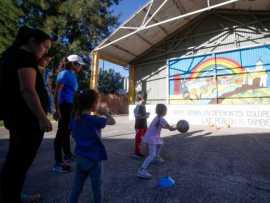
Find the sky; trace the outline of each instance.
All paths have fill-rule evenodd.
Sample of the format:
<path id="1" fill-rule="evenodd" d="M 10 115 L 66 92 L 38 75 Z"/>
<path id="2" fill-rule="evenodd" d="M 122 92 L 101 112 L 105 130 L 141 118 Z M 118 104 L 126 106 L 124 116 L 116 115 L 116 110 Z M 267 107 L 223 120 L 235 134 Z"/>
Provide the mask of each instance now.
<path id="1" fill-rule="evenodd" d="M 120 24 L 124 22 L 126 20 L 131 16 L 149 0 L 120 0 L 120 1 L 119 5 L 113 6 L 112 9 L 114 14 L 116 15 L 120 15 L 119 20 Z M 105 70 L 109 69 L 113 69 L 117 72 L 121 72 L 119 73 L 124 76 L 128 76 L 128 71 L 123 69 L 122 67 L 108 62 L 106 61 L 100 61 L 100 69 L 104 69 Z"/>
<path id="2" fill-rule="evenodd" d="M 115 14 L 118 15 L 120 14 L 120 18 L 119 21 L 121 22 L 125 21 L 129 17 L 136 11 L 144 5 L 149 0 L 121 0 L 119 4 L 120 5 L 115 6 L 112 8 Z"/>

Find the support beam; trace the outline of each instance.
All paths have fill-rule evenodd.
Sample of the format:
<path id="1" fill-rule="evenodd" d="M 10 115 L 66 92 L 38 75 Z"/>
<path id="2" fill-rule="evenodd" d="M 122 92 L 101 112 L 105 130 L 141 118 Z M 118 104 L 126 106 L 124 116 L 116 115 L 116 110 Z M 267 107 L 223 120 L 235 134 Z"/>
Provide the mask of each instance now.
<path id="1" fill-rule="evenodd" d="M 164 27 L 160 25 L 157 27 L 166 35 L 168 35 L 168 33 Z M 158 22 L 155 18 L 151 19 L 156 23 L 158 23 Z"/>
<path id="2" fill-rule="evenodd" d="M 178 4 L 178 0 L 176 3 L 176 0 L 173 0 L 173 2 L 179 11 L 181 13 L 185 12 L 185 9 L 181 8 L 180 7 Z M 182 8 L 182 5 L 181 6 Z"/>
<path id="3" fill-rule="evenodd" d="M 107 43 L 107 42 L 111 36 L 112 36 L 116 33 L 122 28 L 126 26 L 124 25 L 127 25 L 130 20 L 132 19 L 142 11 L 142 10 L 146 8 L 151 4 L 153 0 L 151 0 L 147 3 L 133 15 L 122 24 L 121 27 L 117 28 L 114 32 L 112 32 L 110 36 L 105 39 L 100 43 L 98 47 L 100 47 Z M 133 27 L 127 27 L 133 29 L 135 28 Z M 134 29 L 137 30 L 137 29 L 138 28 Z"/>
<path id="4" fill-rule="evenodd" d="M 153 44 L 142 36 L 138 33 L 136 34 L 137 36 L 138 37 L 147 44 L 151 47 L 153 46 Z"/>
<path id="5" fill-rule="evenodd" d="M 168 1 L 169 0 L 164 0 L 162 3 L 157 9 L 150 17 L 148 20 L 147 18 L 147 20 L 143 26 L 144 26 L 144 27 L 148 25 L 151 21 L 157 14 L 164 6 Z"/>
<path id="6" fill-rule="evenodd" d="M 182 12 L 186 13 L 187 11 L 184 6 L 182 2 L 180 1 L 176 1 L 176 2 L 180 7 L 182 11 Z"/>
<path id="7" fill-rule="evenodd" d="M 100 55 L 99 53 L 99 59 L 108 61 L 110 62 L 124 67 L 127 66 L 128 63 L 123 61 L 124 60 L 121 60 L 116 57 L 111 57 L 107 55 L 105 55 L 101 53 Z"/>
<path id="8" fill-rule="evenodd" d="M 162 21 L 154 24 L 148 25 L 147 23 L 147 26 L 143 28 L 145 29 L 149 29 L 152 28 L 156 26 L 160 26 L 160 25 L 168 23 L 181 19 L 197 14 L 213 9 L 230 4 L 235 3 L 240 0 L 229 0 L 212 6 L 211 6 L 191 12 L 181 15 L 165 20 Z"/>
<path id="9" fill-rule="evenodd" d="M 135 70 L 135 65 L 133 64 L 131 64 L 129 70 L 129 85 L 128 98 L 129 104 L 134 104 L 135 102 L 135 77 L 136 79 Z"/>
<path id="10" fill-rule="evenodd" d="M 139 27 L 134 27 L 126 26 L 122 26 L 118 29 L 134 30 L 137 31 L 135 30 L 143 29 L 144 25 L 143 24 Z M 164 27 L 160 26 L 158 26 L 159 29 L 167 35 L 168 33 Z M 145 15 L 149 16 L 147 17 L 152 17 L 152 15 L 147 12 L 149 11 L 148 9 Z M 159 21 L 154 18 L 152 18 L 152 21 L 154 21 L 154 23 L 158 23 Z M 145 12 L 145 9 L 141 10 L 144 12 Z"/>
<path id="11" fill-rule="evenodd" d="M 124 48 L 119 45 L 115 45 L 117 44 L 113 45 L 112 46 L 130 55 L 134 57 L 137 57 L 137 55 L 128 50 Z"/>
<path id="12" fill-rule="evenodd" d="M 144 26 L 147 18 L 148 18 L 148 15 L 152 7 L 153 3 L 153 1 L 149 6 L 143 20 L 141 26 Z"/>
<path id="13" fill-rule="evenodd" d="M 119 29 L 123 29 L 132 30 L 137 30 L 139 28 L 137 27 L 124 26 L 120 26 L 122 27 L 119 27 Z"/>
<path id="14" fill-rule="evenodd" d="M 157 27 L 166 35 L 168 34 L 168 33 L 164 27 L 160 26 Z M 152 20 L 153 21 L 155 22 L 153 23 L 157 23 L 160 21 L 156 20 L 153 16 Z M 150 17 L 152 17 L 152 16 L 149 12 L 148 15 Z M 145 12 L 145 9 L 143 9 L 143 12 Z M 143 27 L 142 25 L 141 27 Z"/>
<path id="15" fill-rule="evenodd" d="M 99 64 L 99 56 L 98 52 L 94 52 L 96 51 L 92 52 L 91 70 L 90 87 L 92 89 L 97 89 L 98 81 Z"/>
<path id="16" fill-rule="evenodd" d="M 159 22 L 149 25 L 148 25 L 150 22 L 154 17 L 159 10 L 160 9 L 161 9 L 167 1 L 165 0 L 161 5 L 157 11 L 152 14 L 152 15 L 147 21 L 143 27 L 140 27 L 132 32 L 125 35 L 106 44 L 103 44 L 97 47 L 95 50 L 99 50 L 103 49 L 107 47 L 131 36 L 135 34 L 144 30 L 147 30 L 152 28 L 158 26 L 158 27 L 164 24 L 170 23 L 175 21 L 189 17 L 193 15 L 199 14 L 213 9 L 238 2 L 240 0 L 228 0 L 224 2 L 216 4 L 212 6 L 211 6 L 196 10 L 196 11 L 189 12 L 185 14 L 170 18 L 166 20 L 163 20 Z"/>

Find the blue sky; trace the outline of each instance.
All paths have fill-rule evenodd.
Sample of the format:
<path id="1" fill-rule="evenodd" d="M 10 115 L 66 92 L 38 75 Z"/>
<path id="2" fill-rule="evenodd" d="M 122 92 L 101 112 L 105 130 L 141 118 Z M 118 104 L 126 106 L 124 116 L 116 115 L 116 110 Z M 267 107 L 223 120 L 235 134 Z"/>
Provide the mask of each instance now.
<path id="1" fill-rule="evenodd" d="M 116 15 L 120 15 L 119 22 L 121 23 L 128 19 L 131 15 L 147 2 L 149 1 L 147 0 L 121 0 L 119 4 L 120 5 L 114 6 L 112 7 L 113 13 Z M 108 62 L 106 61 L 100 61 L 100 67 L 102 70 L 104 66 L 105 71 L 107 69 L 113 69 L 118 72 L 120 72 L 123 76 L 127 76 L 128 75 L 128 71 L 125 70 L 119 66 Z"/>
<path id="2" fill-rule="evenodd" d="M 121 15 L 119 21 L 122 22 L 126 20 L 129 17 L 137 10 L 147 2 L 149 0 L 121 0 L 119 4 L 120 5 L 115 6 L 112 8 L 115 14 L 118 15 L 120 14 Z"/>

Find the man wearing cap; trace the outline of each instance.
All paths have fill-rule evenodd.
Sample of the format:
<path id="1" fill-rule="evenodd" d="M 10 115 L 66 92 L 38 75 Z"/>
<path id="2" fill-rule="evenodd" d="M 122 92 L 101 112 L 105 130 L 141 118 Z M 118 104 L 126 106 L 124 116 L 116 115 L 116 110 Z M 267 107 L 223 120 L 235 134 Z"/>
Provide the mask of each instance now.
<path id="1" fill-rule="evenodd" d="M 70 162 L 73 158 L 73 154 L 71 153 L 70 140 L 70 134 L 69 125 L 72 113 L 75 92 L 78 90 L 78 85 L 77 78 L 76 74 L 81 70 L 81 66 L 85 64 L 80 56 L 74 54 L 67 57 L 65 67 L 59 72 L 57 76 L 56 83 L 55 100 L 56 114 L 58 118 L 58 128 L 55 139 L 54 143 L 55 155 L 55 164 L 52 171 L 63 173 L 70 171 Z M 64 159 L 63 161 L 62 150 L 64 153 Z"/>

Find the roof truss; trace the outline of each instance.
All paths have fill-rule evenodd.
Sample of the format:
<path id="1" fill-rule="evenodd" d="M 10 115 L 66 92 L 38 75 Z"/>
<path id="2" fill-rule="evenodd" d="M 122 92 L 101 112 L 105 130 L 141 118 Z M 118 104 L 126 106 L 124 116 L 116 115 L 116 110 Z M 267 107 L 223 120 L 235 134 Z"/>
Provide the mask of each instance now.
<path id="1" fill-rule="evenodd" d="M 131 36 L 136 35 L 141 39 L 145 41 L 141 35 L 139 35 L 140 32 L 158 27 L 166 34 L 166 29 L 165 29 L 161 26 L 168 23 L 170 23 L 183 19 L 188 18 L 188 17 L 193 15 L 198 14 L 217 8 L 230 4 L 240 1 L 238 0 L 224 0 L 220 3 L 212 4 L 214 0 L 203 0 L 201 1 L 205 1 L 205 7 L 189 12 L 185 12 L 185 9 L 179 0 L 162 0 L 162 3 L 157 7 L 155 11 L 151 12 L 153 10 L 153 6 L 157 0 L 151 0 L 141 9 L 132 17 L 141 12 L 142 14 L 145 9 L 146 9 L 146 11 L 142 20 L 142 21 L 138 27 L 129 26 L 125 26 L 130 19 L 127 21 L 115 31 L 112 35 L 116 32 L 121 29 L 127 30 L 130 32 L 114 40 L 110 41 L 108 41 L 109 38 L 105 39 L 95 50 L 96 51 L 103 49 Z M 175 4 L 179 11 L 179 15 L 162 20 L 158 20 L 155 18 L 159 13 L 165 6 L 169 1 L 171 1 Z M 151 45 L 150 41 L 148 44 Z"/>

